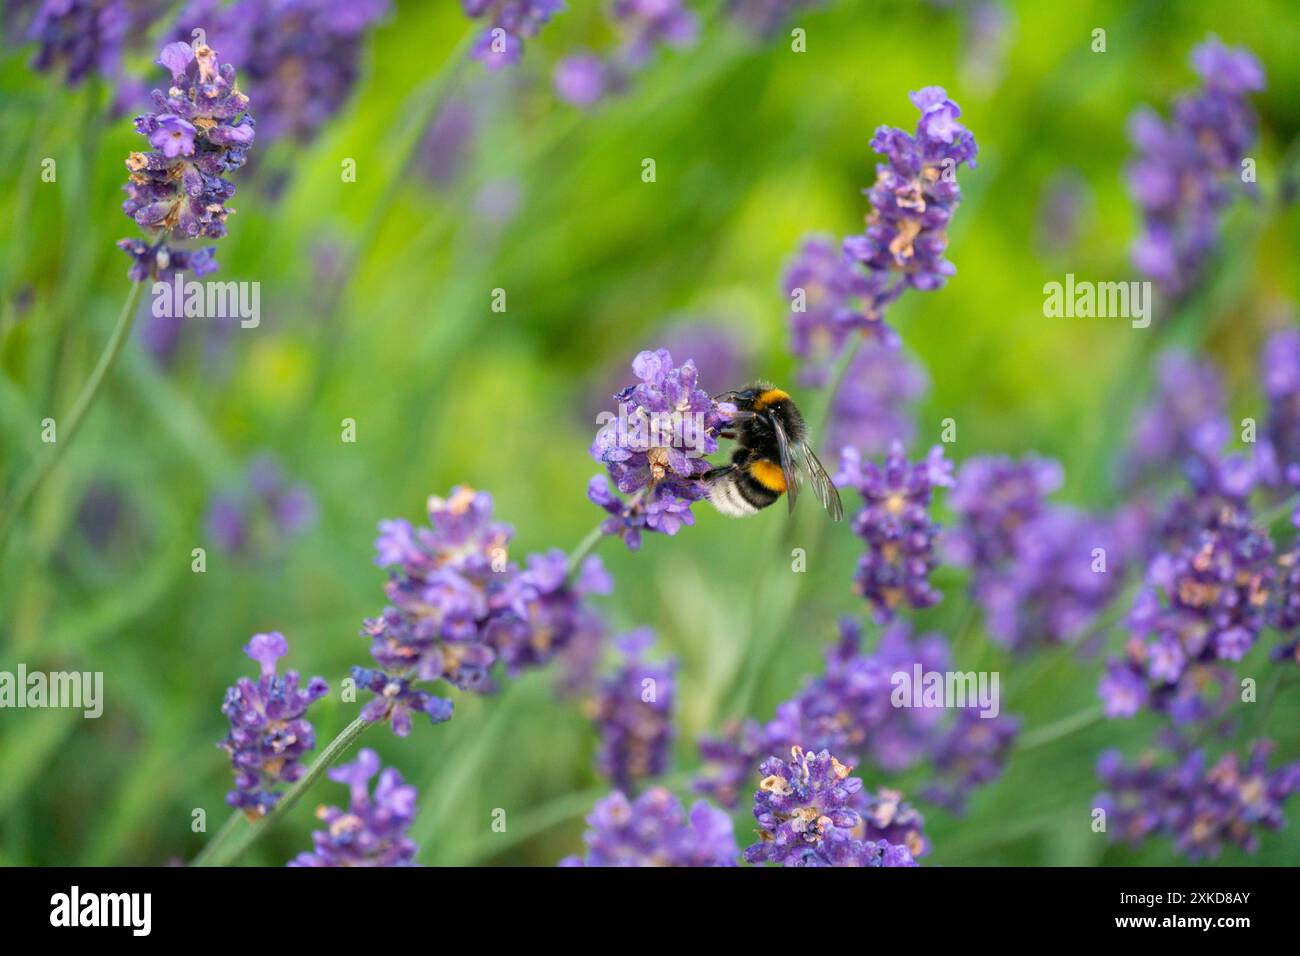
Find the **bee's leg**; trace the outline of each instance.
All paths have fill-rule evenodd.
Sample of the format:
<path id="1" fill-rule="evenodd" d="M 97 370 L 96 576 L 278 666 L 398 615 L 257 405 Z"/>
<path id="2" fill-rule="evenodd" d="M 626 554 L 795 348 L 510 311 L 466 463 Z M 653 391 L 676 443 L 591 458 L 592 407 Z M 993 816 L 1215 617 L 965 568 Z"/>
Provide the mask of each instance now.
<path id="1" fill-rule="evenodd" d="M 731 464 L 715 468 L 699 476 L 697 480 L 711 482 L 731 474 L 747 462 L 751 454 L 749 449 L 742 447 L 738 447 L 733 450 Z"/>

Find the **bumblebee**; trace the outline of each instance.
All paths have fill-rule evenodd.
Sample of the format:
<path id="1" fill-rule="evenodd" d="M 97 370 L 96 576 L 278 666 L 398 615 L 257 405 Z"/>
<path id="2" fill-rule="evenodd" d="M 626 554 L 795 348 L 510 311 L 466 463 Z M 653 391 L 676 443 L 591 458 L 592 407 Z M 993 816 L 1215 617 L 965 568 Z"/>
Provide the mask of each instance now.
<path id="1" fill-rule="evenodd" d="M 715 396 L 716 400 L 736 404 L 738 411 L 720 437 L 736 441 L 730 464 L 707 472 L 700 477 L 709 486 L 709 500 L 720 513 L 735 517 L 747 516 L 773 504 L 785 492 L 791 513 L 794 508 L 801 481 L 806 477 L 814 493 L 835 522 L 843 519 L 843 510 L 838 491 L 807 441 L 807 426 L 795 404 L 786 392 L 768 383 L 756 383 L 745 388 Z"/>

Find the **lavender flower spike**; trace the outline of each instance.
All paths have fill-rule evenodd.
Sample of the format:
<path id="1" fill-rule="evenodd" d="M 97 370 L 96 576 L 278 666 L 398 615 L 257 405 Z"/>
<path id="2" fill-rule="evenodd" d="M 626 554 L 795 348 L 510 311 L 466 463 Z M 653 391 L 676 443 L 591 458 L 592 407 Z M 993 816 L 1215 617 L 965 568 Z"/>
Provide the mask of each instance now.
<path id="1" fill-rule="evenodd" d="M 488 25 L 473 47 L 470 55 L 483 62 L 488 69 L 495 70 L 517 63 L 522 55 L 523 41 L 535 35 L 552 17 L 566 9 L 563 0 L 461 0 L 465 14 L 472 19 L 484 20 Z"/>
<path id="2" fill-rule="evenodd" d="M 330 780 L 349 786 L 350 798 L 346 811 L 335 807 L 320 807 L 316 815 L 326 826 L 326 830 L 313 832 L 314 851 L 301 854 L 287 865 L 294 867 L 410 867 L 417 848 L 406 832 L 416 813 L 416 788 L 404 784 L 401 774 L 393 767 L 381 771 L 378 755 L 367 747 L 360 751 L 354 763 L 337 767 L 329 771 Z M 377 772 L 380 776 L 371 794 L 368 782 Z"/>
<path id="3" fill-rule="evenodd" d="M 698 373 L 692 360 L 677 367 L 667 349 L 639 352 L 631 367 L 640 383 L 617 392 L 618 410 L 602 412 L 598 420 L 600 428 L 590 449 L 593 458 L 608 466 L 608 473 L 618 491 L 634 497 L 625 503 L 594 478 L 588 489 L 589 498 L 612 515 L 602 527 L 607 534 L 620 534 L 631 549 L 638 547 L 642 529 L 673 535 L 684 525 L 693 524 L 692 504 L 708 496 L 700 477 L 712 467 L 706 456 L 718 450 L 718 436 L 736 407 L 715 401 L 698 384 Z"/>
<path id="4" fill-rule="evenodd" d="M 844 240 L 845 252 L 864 264 L 872 274 L 894 274 L 898 279 L 883 299 L 892 299 L 906 286 L 922 290 L 939 289 L 956 270 L 943 256 L 947 243 L 946 227 L 961 196 L 955 173 L 962 164 L 973 168 L 977 147 L 972 134 L 958 121 L 961 111 L 941 87 L 931 86 L 910 94 L 911 102 L 921 113 L 914 136 L 895 128 L 880 126 L 871 143 L 873 150 L 886 156 L 888 162 L 877 165 L 877 180 L 868 192 L 872 208 L 864 234 Z"/>
<path id="5" fill-rule="evenodd" d="M 890 348 L 898 347 L 898 335 L 883 322 L 882 298 L 888 275 L 883 271 L 871 273 L 864 270 L 828 236 L 811 235 L 804 238 L 797 253 L 786 266 L 782 289 L 791 302 L 791 351 L 806 362 L 799 376 L 803 384 L 817 386 L 824 385 L 834 360 L 851 336 L 858 333 Z"/>
<path id="6" fill-rule="evenodd" d="M 1264 75 L 1256 59 L 1245 49 L 1226 47 L 1213 36 L 1192 51 L 1192 63 L 1205 88 L 1175 101 L 1172 120 L 1166 123 L 1151 109 L 1141 109 L 1130 118 L 1130 134 L 1139 154 L 1128 170 L 1129 187 L 1142 212 L 1143 230 L 1132 252 L 1133 264 L 1171 295 L 1180 296 L 1194 283 L 1218 241 L 1220 215 L 1231 199 L 1229 183 L 1240 175 L 1240 163 L 1255 138 L 1257 121 L 1246 94 L 1264 89 Z"/>
<path id="7" fill-rule="evenodd" d="M 1293 485 L 1300 484 L 1300 329 L 1286 328 L 1271 334 L 1262 351 L 1260 360 L 1262 383 L 1268 402 L 1268 416 L 1263 437 L 1257 447 L 1257 462 L 1263 480 L 1271 486 L 1281 486 L 1288 482 Z"/>
<path id="8" fill-rule="evenodd" d="M 1106 751 L 1098 762 L 1097 773 L 1107 790 L 1096 798 L 1096 806 L 1106 811 L 1109 829 L 1115 839 L 1136 846 L 1152 836 L 1172 837 L 1177 851 L 1194 860 L 1217 857 L 1226 842 L 1252 853 L 1259 847 L 1260 830 L 1279 830 L 1286 824 L 1282 812 L 1285 801 L 1300 788 L 1300 761 L 1270 769 L 1268 765 L 1273 745 L 1263 739 L 1253 742 L 1244 762 L 1236 753 L 1228 753 L 1211 767 L 1203 750 L 1190 751 L 1173 766 L 1159 766 L 1145 759 L 1131 766 L 1125 765 L 1118 751 Z"/>
<path id="9" fill-rule="evenodd" d="M 1273 543 L 1265 530 L 1254 523 L 1244 504 L 1226 499 L 1205 499 L 1206 520 L 1189 530 L 1185 541 L 1156 556 L 1149 565 L 1143 588 L 1135 598 L 1128 622 L 1133 634 L 1123 659 L 1110 661 L 1099 689 L 1108 717 L 1130 717 L 1146 703 L 1169 713 L 1175 721 L 1184 723 L 1208 716 L 1199 692 L 1220 669 L 1217 662 L 1242 660 L 1268 622 L 1269 607 L 1277 573 L 1273 558 Z"/>
<path id="10" fill-rule="evenodd" d="M 887 840 L 863 840 L 853 834 L 863 826 L 862 818 L 852 804 L 862 789 L 862 781 L 827 751 L 809 755 L 796 745 L 788 762 L 771 756 L 759 768 L 763 777 L 755 796 L 754 815 L 759 827 L 760 842 L 745 849 L 744 857 L 750 863 L 775 862 L 790 866 L 916 866 L 907 846 L 890 844 Z"/>
<path id="11" fill-rule="evenodd" d="M 851 336 L 861 332 L 890 348 L 898 347 L 898 336 L 885 322 L 885 309 L 909 288 L 931 290 L 940 289 L 956 269 L 945 257 L 948 224 L 961 198 L 956 172 L 963 165 L 974 168 L 977 148 L 973 135 L 958 121 L 961 111 L 941 87 L 926 87 L 911 94 L 911 101 L 921 113 L 914 135 L 893 127 L 878 127 L 870 147 L 888 160 L 876 166 L 876 181 L 867 192 L 871 207 L 864 233 L 844 239 L 839 249 L 820 237 L 806 239 L 784 282 L 794 310 L 793 352 L 808 362 L 801 376 L 809 384 L 825 380 L 827 367 Z"/>
<path id="12" fill-rule="evenodd" d="M 643 655 L 653 641 L 655 635 L 648 629 L 640 629 L 616 638 L 614 644 L 625 659 L 617 671 L 601 681 L 589 710 L 599 729 L 601 741 L 597 761 L 599 771 L 621 790 L 628 791 L 641 780 L 657 776 L 667 770 L 672 739 L 671 720 L 675 696 L 675 661 L 659 664 L 644 661 Z"/>
<path id="13" fill-rule="evenodd" d="M 411 731 L 410 712 L 425 712 L 436 723 L 451 717 L 451 703 L 416 689 L 415 682 L 443 680 L 463 690 L 485 690 L 489 685 L 488 671 L 497 656 L 486 636 L 490 616 L 509 602 L 508 587 L 516 568 L 507 561 L 507 546 L 514 530 L 493 520 L 491 495 L 458 485 L 447 498 L 431 496 L 428 502 L 429 527 L 416 529 L 407 520 L 382 521 L 376 544 L 376 564 L 395 566 L 384 589 L 389 603 L 378 617 L 365 621 L 361 634 L 371 640 L 371 653 L 380 670 L 355 669 L 354 679 L 377 695 L 362 712 L 369 720 L 390 720 L 395 733 L 402 737 Z"/>
<path id="14" fill-rule="evenodd" d="M 646 792 L 631 803 L 622 792 L 616 791 L 597 803 L 587 821 L 590 828 L 584 836 L 588 849 L 585 857 L 572 856 L 561 861 L 560 866 L 581 867 L 729 867 L 737 865 L 738 850 L 730 817 L 703 800 L 696 801 L 687 817 L 678 798 L 665 789 L 656 787 Z"/>
<path id="15" fill-rule="evenodd" d="M 177 16 L 170 35 L 187 39 L 195 27 L 205 29 L 208 41 L 237 63 L 258 106 L 263 135 L 275 141 L 287 137 L 304 144 L 314 139 L 324 124 L 344 107 L 360 73 L 362 47 L 367 31 L 387 15 L 391 7 L 389 0 L 237 0 L 228 4 L 215 0 L 190 0 Z"/>
<path id="16" fill-rule="evenodd" d="M 36 6 L 26 36 L 39 45 L 32 63 L 32 68 L 43 73 L 62 66 L 69 84 L 76 85 L 92 72 L 112 81 L 122 81 L 122 53 L 132 39 L 141 37 L 165 6 L 162 0 L 42 0 Z M 10 13 L 25 4 L 9 3 Z"/>
<path id="17" fill-rule="evenodd" d="M 277 672 L 277 660 L 288 652 L 287 642 L 280 633 L 255 634 L 245 648 L 245 653 L 260 664 L 261 672 L 257 682 L 242 676 L 227 692 L 222 711 L 230 720 L 230 731 L 220 746 L 229 753 L 236 776 L 236 789 L 227 795 L 227 802 L 254 819 L 270 811 L 282 794 L 271 789 L 281 783 L 294 783 L 305 771 L 299 759 L 315 745 L 314 729 L 304 716 L 310 704 L 324 695 L 329 688 L 321 677 L 312 678 L 305 689 L 299 687 L 299 673 L 291 670 L 281 676 Z"/>
<path id="18" fill-rule="evenodd" d="M 621 91 L 627 87 L 633 73 L 645 67 L 660 45 L 680 49 L 691 46 L 696 41 L 698 26 L 696 15 L 686 8 L 682 0 L 613 0 L 612 13 L 615 27 L 623 35 L 619 47 L 606 58 L 587 52 L 579 52 L 562 59 L 554 71 L 554 85 L 558 95 L 571 104 L 585 107 L 593 105 L 609 93 Z"/>
<path id="19" fill-rule="evenodd" d="M 879 622 L 890 620 L 900 604 L 917 610 L 936 604 L 941 594 L 930 585 L 929 576 L 935 564 L 934 547 L 940 528 L 930 520 L 929 511 L 934 486 L 953 486 L 951 463 L 944 459 L 942 447 L 936 445 L 925 459 L 909 466 L 900 443 L 895 442 L 881 469 L 871 462 L 863 464 L 856 449 L 845 447 L 836 484 L 855 487 L 863 496 L 864 506 L 853 522 L 854 533 L 865 540 L 868 550 L 859 561 L 856 588 L 873 606 Z"/>
<path id="20" fill-rule="evenodd" d="M 126 162 L 129 174 L 123 211 L 151 236 L 150 242 L 125 238 L 117 244 L 134 260 L 128 276 L 138 282 L 150 278 L 166 280 L 185 268 L 200 276 L 217 268 L 210 249 L 193 251 L 171 249 L 169 239 L 220 238 L 226 234 L 225 220 L 231 211 L 225 205 L 236 189 L 223 175 L 242 166 L 254 138 L 254 123 L 247 111 L 248 98 L 237 89 L 234 67 L 217 63 L 217 53 L 206 45 L 191 46 L 178 42 L 165 46 L 158 62 L 172 73 L 172 83 L 166 94 L 156 90 L 152 93 L 155 111 L 135 118 L 136 129 L 154 148 L 149 152 L 132 152 Z"/>

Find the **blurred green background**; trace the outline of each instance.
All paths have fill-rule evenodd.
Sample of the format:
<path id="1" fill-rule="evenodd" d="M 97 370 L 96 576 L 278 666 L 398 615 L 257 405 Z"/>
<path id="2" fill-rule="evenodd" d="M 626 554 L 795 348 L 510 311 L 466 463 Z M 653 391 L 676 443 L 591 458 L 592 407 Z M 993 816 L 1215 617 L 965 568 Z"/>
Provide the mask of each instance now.
<path id="1" fill-rule="evenodd" d="M 1209 352 L 1224 369 L 1235 414 L 1262 414 L 1254 363 L 1267 330 L 1295 318 L 1298 212 L 1280 203 L 1280 163 L 1300 129 L 1295 3 L 1009 3 L 1001 50 L 973 50 L 967 4 L 834 2 L 796 17 L 809 49 L 794 54 L 785 35 L 764 43 L 712 15 L 693 50 L 663 55 L 621 96 L 585 113 L 556 100 L 548 76 L 559 56 L 609 37 L 601 4 L 577 0 L 530 44 L 518 72 L 489 76 L 477 64 L 454 78 L 457 94 L 482 107 L 470 163 L 453 186 L 436 187 L 397 161 L 419 91 L 471 28 L 455 3 L 403 3 L 370 38 L 358 90 L 310 146 L 260 141 L 238 184 L 218 278 L 262 283 L 261 328 L 234 331 L 220 348 L 188 328 L 176 364 L 162 369 L 133 340 L 76 442 L 0 559 L 0 668 L 103 670 L 108 704 L 98 721 L 60 710 L 0 712 L 0 864 L 159 864 L 192 857 L 204 840 L 189 830 L 194 807 L 219 826 L 230 779 L 220 704 L 225 687 L 254 667 L 240 651 L 251 633 L 278 629 L 290 640 L 289 666 L 336 681 L 369 656 L 358 625 L 384 605 L 372 544 L 379 519 L 423 519 L 425 497 L 462 482 L 493 493 L 498 517 L 516 526 L 515 554 L 576 544 L 601 515 L 585 498 L 594 396 L 635 354 L 681 323 L 702 320 L 732 330 L 752 356 L 751 372 L 786 383 L 794 376 L 780 272 L 804 233 L 860 230 L 876 159 L 867 144 L 877 124 L 914 125 L 908 90 L 945 85 L 980 144 L 979 168 L 965 173 L 949 253 L 959 272 L 941 292 L 905 295 L 890 316 L 932 383 L 918 410 L 918 447 L 936 440 L 942 418 L 959 422 L 953 456 L 1035 450 L 1065 463 L 1064 500 L 1097 507 L 1114 501 L 1108 470 L 1161 347 L 1175 342 Z M 107 90 L 30 72 L 28 47 L 4 51 L 0 159 L 6 264 L 0 327 L 0 485 L 10 490 L 40 450 L 39 420 L 69 406 L 101 349 L 127 289 L 126 259 L 112 243 L 137 231 L 120 212 L 123 157 L 141 143 L 128 118 L 102 121 Z M 790 608 L 746 712 L 764 720 L 815 671 L 840 614 L 866 611 L 850 587 L 860 545 L 845 524 L 823 529 L 807 575 L 789 575 L 788 551 L 770 547 L 784 508 L 738 523 L 697 507 L 698 524 L 672 539 L 650 535 L 639 554 L 605 542 L 615 593 L 596 602 L 617 630 L 647 624 L 681 662 L 676 769 L 695 768 L 694 738 L 718 730 L 753 659 L 756 580 L 777 581 Z M 1128 113 L 1195 86 L 1188 51 L 1211 31 L 1262 61 L 1260 199 L 1233 205 L 1206 295 L 1142 332 L 1119 320 L 1043 318 L 1042 284 L 1063 278 L 1137 279 L 1127 261 L 1138 218 L 1122 183 Z M 549 865 L 581 848 L 582 817 L 606 790 L 592 768 L 595 736 L 578 705 L 556 699 L 545 671 L 481 700 L 456 693 L 455 720 L 400 741 L 380 730 L 364 738 L 420 790 L 420 863 Z M 1159 728 L 1150 717 L 1100 725 L 1022 755 L 957 818 L 923 803 L 935 865 L 1180 863 L 1167 843 L 1116 849 L 1088 829 L 1097 753 L 1112 745 L 1135 757 Z M 268 449 L 317 496 L 321 520 L 303 537 L 228 556 L 204 539 L 211 495 L 238 483 L 247 459 Z M 1003 707 L 1033 729 L 1093 707 L 1101 660 L 1053 651 L 1014 660 L 977 634 L 956 648 L 956 664 L 1003 672 Z M 245 860 L 275 866 L 308 847 L 314 805 L 342 800 L 342 787 L 323 781 Z M 1083 184 L 1084 212 L 1069 248 L 1048 252 L 1039 234 L 1044 191 L 1061 175 Z M 917 617 L 919 628 L 952 634 L 967 612 L 961 577 L 943 569 L 946 601 Z M 1293 689 L 1267 721 L 1281 760 L 1300 757 L 1300 703 Z M 77 520 L 87 494 L 106 489 L 122 501 L 110 536 L 96 543 Z M 1250 857 L 1230 848 L 1219 862 L 1297 863 L 1300 843 L 1295 824 Z M 336 308 L 328 298 L 328 263 L 368 237 Z M 312 709 L 322 745 L 356 714 L 331 696 Z M 518 196 L 512 217 L 495 225 L 480 211 L 484 188 Z M 190 573 L 191 548 L 208 546 L 207 573 Z M 58 184 L 39 181 L 42 157 L 58 158 Z M 1239 673 L 1267 669 L 1265 639 Z M 742 848 L 753 826 L 743 805 L 735 817 Z M 162 75 L 137 56 L 129 64 L 152 84 Z M 656 159 L 657 183 L 641 182 L 642 158 Z M 1107 29 L 1107 52 L 1089 51 L 1094 28 Z M 340 441 L 342 419 L 356 419 L 357 443 Z M 509 813 L 505 835 L 489 828 L 496 807 Z M 356 159 L 356 183 L 339 181 L 343 159 Z M 508 311 L 489 310 L 496 287 L 507 290 Z M 1249 716 L 1238 741 L 1260 733 Z"/>

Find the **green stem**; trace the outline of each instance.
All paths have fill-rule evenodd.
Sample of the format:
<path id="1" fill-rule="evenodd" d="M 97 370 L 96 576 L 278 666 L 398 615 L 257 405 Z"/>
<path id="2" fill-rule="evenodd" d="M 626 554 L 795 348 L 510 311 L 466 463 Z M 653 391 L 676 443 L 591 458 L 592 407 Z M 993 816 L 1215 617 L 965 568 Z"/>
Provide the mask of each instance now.
<path id="1" fill-rule="evenodd" d="M 1016 749 L 1016 753 L 1022 753 L 1048 745 L 1103 721 L 1104 715 L 1100 707 L 1093 706 L 1022 735 Z"/>
<path id="2" fill-rule="evenodd" d="M 225 839 L 238 828 L 234 824 L 245 815 L 237 810 L 191 865 L 196 866 L 224 866 L 232 862 L 266 832 L 298 802 L 309 787 L 352 746 L 352 745 L 373 723 L 359 716 L 324 748 L 302 777 L 289 788 L 269 813 L 248 825 L 231 840 Z"/>
<path id="3" fill-rule="evenodd" d="M 582 561 L 590 554 L 605 535 L 602 530 L 602 525 L 598 524 L 586 535 L 570 555 L 567 564 L 566 579 L 571 579 L 576 573 Z"/>
<path id="4" fill-rule="evenodd" d="M 2 551 L 21 514 L 35 493 L 61 460 L 115 363 L 129 335 L 143 283 L 133 282 L 127 296 L 105 349 L 68 415 L 64 419 L 52 448 L 42 461 L 30 470 L 22 481 L 7 512 L 0 521 L 0 551 Z"/>
<path id="5" fill-rule="evenodd" d="M 220 846 L 235 832 L 241 822 L 247 820 L 242 812 L 237 811 L 230 815 L 220 829 L 210 838 L 208 842 L 189 865 L 195 867 L 201 867 L 210 865 L 209 861 L 216 850 Z"/>
<path id="6" fill-rule="evenodd" d="M 386 179 L 383 190 L 371 207 L 366 219 L 335 272 L 337 278 L 327 296 L 331 304 L 321 325 L 323 339 L 311 382 L 304 394 L 303 409 L 316 404 L 321 390 L 332 371 L 342 337 L 343 300 L 349 284 L 354 280 L 362 257 L 373 245 L 383 224 L 409 178 L 409 173 L 429 125 L 446 103 L 461 72 L 469 61 L 468 52 L 481 30 L 475 25 L 465 33 L 439 70 L 412 98 L 417 105 L 399 112 L 399 122 L 407 127 L 405 137 L 396 150 L 397 160 L 394 170 Z"/>
<path id="7" fill-rule="evenodd" d="M 596 547 L 606 536 L 602 529 L 603 522 L 594 527 L 569 554 L 567 561 L 566 580 L 571 580 L 578 570 L 581 563 Z M 648 487 L 637 492 L 632 498 L 628 499 L 627 506 L 628 510 L 636 510 L 650 491 Z"/>
<path id="8" fill-rule="evenodd" d="M 1284 499 L 1271 509 L 1262 513 L 1258 520 L 1263 527 L 1267 528 L 1277 521 L 1290 514 L 1300 503 L 1300 495 L 1293 495 Z"/>
<path id="9" fill-rule="evenodd" d="M 597 801 L 610 793 L 608 785 L 597 788 L 566 793 L 514 818 L 505 831 L 478 838 L 467 849 L 452 857 L 446 864 L 456 866 L 475 866 L 555 827 L 588 813 Z M 653 781 L 653 787 L 675 791 L 689 786 L 693 778 L 690 773 L 680 773 Z"/>

